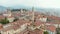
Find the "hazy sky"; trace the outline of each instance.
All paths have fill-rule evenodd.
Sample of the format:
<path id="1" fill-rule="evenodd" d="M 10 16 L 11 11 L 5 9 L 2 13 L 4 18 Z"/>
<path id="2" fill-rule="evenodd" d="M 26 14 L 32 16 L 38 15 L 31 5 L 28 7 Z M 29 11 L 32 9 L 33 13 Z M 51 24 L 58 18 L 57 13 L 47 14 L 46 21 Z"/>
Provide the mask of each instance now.
<path id="1" fill-rule="evenodd" d="M 60 0 L 0 0 L 0 5 L 7 6 L 7 7 L 10 6 L 18 5 L 31 6 L 37 7 L 50 8 L 60 8 Z"/>

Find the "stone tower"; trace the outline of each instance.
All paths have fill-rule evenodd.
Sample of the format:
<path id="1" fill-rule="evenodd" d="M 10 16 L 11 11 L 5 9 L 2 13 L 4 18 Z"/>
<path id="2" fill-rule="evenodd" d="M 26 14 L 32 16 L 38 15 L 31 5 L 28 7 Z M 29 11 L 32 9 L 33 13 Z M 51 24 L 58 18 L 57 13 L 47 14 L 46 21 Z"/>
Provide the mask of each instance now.
<path id="1" fill-rule="evenodd" d="M 34 22 L 34 7 L 32 7 L 32 19 Z"/>
<path id="2" fill-rule="evenodd" d="M 7 10 L 7 14 L 9 14 L 9 18 L 12 14 L 11 11 L 8 7 Z"/>

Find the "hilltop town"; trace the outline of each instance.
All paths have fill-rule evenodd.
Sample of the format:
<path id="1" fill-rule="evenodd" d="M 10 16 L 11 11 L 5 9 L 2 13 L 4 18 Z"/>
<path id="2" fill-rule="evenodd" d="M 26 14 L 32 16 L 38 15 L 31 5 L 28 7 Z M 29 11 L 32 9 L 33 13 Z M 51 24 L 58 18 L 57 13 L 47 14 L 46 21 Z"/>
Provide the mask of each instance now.
<path id="1" fill-rule="evenodd" d="M 7 9 L 5 13 L 4 11 L 1 15 L 0 13 L 0 34 L 60 34 L 60 17 L 55 16 L 51 15 L 51 16 L 41 13 L 37 11 L 36 10 L 35 12 L 33 7 L 32 10 L 18 9 L 12 9 L 14 10 Z"/>

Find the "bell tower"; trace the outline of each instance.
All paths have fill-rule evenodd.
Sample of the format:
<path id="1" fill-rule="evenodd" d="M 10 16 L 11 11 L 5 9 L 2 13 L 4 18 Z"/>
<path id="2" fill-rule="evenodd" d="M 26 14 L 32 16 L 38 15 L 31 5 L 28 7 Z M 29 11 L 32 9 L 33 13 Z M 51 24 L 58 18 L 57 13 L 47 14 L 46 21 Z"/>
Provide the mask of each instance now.
<path id="1" fill-rule="evenodd" d="M 7 8 L 7 14 L 9 14 L 9 18 L 12 14 L 10 8 Z"/>
<path id="2" fill-rule="evenodd" d="M 34 7 L 32 7 L 32 25 L 34 25 Z"/>
<path id="3" fill-rule="evenodd" d="M 34 23 L 34 7 L 32 7 L 32 19 Z"/>

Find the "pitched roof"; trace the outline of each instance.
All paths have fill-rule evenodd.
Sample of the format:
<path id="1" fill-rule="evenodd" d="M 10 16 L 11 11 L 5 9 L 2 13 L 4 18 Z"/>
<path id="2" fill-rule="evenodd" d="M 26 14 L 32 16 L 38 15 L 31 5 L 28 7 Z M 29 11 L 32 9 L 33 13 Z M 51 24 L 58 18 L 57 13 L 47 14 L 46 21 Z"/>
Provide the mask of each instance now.
<path id="1" fill-rule="evenodd" d="M 47 30 L 49 30 L 53 32 L 57 31 L 56 30 L 56 27 L 52 25 L 47 25 L 46 29 L 47 27 Z"/>
<path id="2" fill-rule="evenodd" d="M 23 20 L 18 20 L 18 21 L 10 23 L 8 24 L 12 26 L 9 26 L 3 29 L 3 31 L 7 31 L 11 29 L 17 30 L 16 29 L 20 28 L 20 26 L 26 23 L 29 24 L 31 22 Z M 6 25 L 7 25 L 7 24 L 6 23 Z M 4 24 L 4 26 L 5 26 L 5 25 Z"/>
<path id="3" fill-rule="evenodd" d="M 20 34 L 43 34 L 43 32 L 44 31 L 40 30 L 37 29 L 33 31 L 29 30 L 24 31 L 19 33 Z"/>
<path id="4" fill-rule="evenodd" d="M 1 15 L 0 14 L 0 19 L 4 19 L 5 17 Z"/>
<path id="5" fill-rule="evenodd" d="M 36 20 L 35 25 L 38 26 L 44 24 L 44 22 L 39 21 L 41 20 Z"/>

